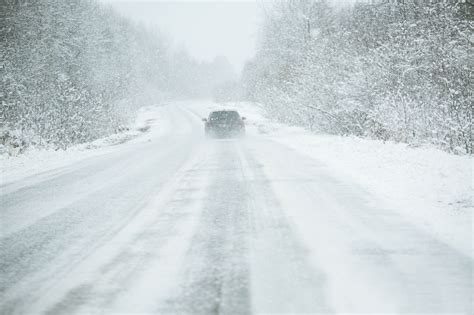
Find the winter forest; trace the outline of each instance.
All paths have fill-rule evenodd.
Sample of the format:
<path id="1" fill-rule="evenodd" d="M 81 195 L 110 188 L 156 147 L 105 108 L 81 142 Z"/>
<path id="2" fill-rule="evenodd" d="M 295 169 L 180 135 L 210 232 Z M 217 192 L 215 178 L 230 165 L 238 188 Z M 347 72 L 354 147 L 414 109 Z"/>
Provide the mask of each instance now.
<path id="1" fill-rule="evenodd" d="M 83 143 L 121 131 L 132 121 L 139 106 L 168 100 L 212 96 L 219 101 L 240 100 L 257 102 L 266 109 L 268 116 L 289 124 L 303 126 L 316 132 L 391 140 L 416 145 L 429 143 L 454 154 L 469 154 L 473 152 L 472 139 L 473 96 L 472 85 L 473 3 L 469 0 L 430 1 L 426 0 L 360 1 L 349 7 L 335 7 L 323 0 L 297 0 L 262 2 L 263 17 L 256 56 L 245 65 L 239 80 L 225 58 L 218 58 L 209 63 L 195 61 L 185 51 L 172 48 L 165 33 L 132 23 L 104 5 L 92 0 L 63 1 L 59 0 L 3 0 L 0 6 L 1 99 L 0 118 L 0 135 L 2 143 L 24 148 L 31 146 L 63 149 L 74 144 Z"/>
<path id="2" fill-rule="evenodd" d="M 93 0 L 76 0 L 72 1 L 54 0 L 13 0 L 0 3 L 0 21 L 1 83 L 0 136 L 3 143 L 22 148 L 34 146 L 64 149 L 71 145 L 86 142 L 124 130 L 133 119 L 139 107 L 177 98 L 191 98 L 207 96 L 218 82 L 235 79 L 233 70 L 225 58 L 219 57 L 209 63 L 197 63 L 184 50 L 172 50 L 165 35 L 136 24 L 119 15 L 110 8 Z"/>
<path id="3" fill-rule="evenodd" d="M 255 58 L 245 66 L 243 75 L 246 97 L 264 104 L 270 114 L 287 123 L 301 125 L 319 131 L 343 135 L 350 134 L 378 139 L 399 141 L 414 144 L 429 142 L 448 151 L 458 153 L 472 153 L 473 81 L 473 58 L 472 54 L 474 5 L 469 1 L 428 1 L 418 0 L 374 1 L 357 3 L 352 8 L 338 9 L 331 8 L 326 1 L 280 1 L 267 9 L 259 49 Z"/>

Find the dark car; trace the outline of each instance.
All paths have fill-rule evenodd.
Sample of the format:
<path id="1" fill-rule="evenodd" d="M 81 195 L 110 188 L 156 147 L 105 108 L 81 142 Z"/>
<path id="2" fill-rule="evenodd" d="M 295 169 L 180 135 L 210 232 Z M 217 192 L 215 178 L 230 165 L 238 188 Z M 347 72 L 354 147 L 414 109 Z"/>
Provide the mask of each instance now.
<path id="1" fill-rule="evenodd" d="M 211 137 L 230 137 L 245 136 L 245 125 L 244 123 L 245 117 L 241 117 L 237 111 L 233 110 L 222 110 L 220 111 L 214 111 L 210 113 L 208 118 L 202 118 L 205 123 L 205 132 L 206 136 Z"/>

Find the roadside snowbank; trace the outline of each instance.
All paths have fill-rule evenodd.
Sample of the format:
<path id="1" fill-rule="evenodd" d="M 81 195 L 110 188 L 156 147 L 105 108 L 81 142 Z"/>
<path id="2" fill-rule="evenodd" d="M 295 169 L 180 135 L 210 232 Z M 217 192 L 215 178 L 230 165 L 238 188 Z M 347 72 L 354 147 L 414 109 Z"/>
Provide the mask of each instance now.
<path id="1" fill-rule="evenodd" d="M 247 119 L 248 132 L 263 135 L 270 139 L 290 147 L 300 153 L 311 157 L 325 164 L 333 173 L 359 184 L 372 194 L 386 203 L 388 207 L 400 213 L 418 226 L 454 248 L 472 257 L 473 179 L 473 169 L 474 161 L 472 156 L 456 156 L 431 147 L 412 148 L 405 144 L 364 139 L 356 137 L 345 137 L 315 134 L 301 128 L 288 126 L 270 121 L 264 117 L 262 109 L 257 105 L 246 103 L 233 104 Z"/>
<path id="2" fill-rule="evenodd" d="M 165 132 L 166 128 L 166 124 L 162 124 L 162 116 L 163 106 L 148 106 L 139 110 L 137 117 L 133 125 L 126 131 L 96 140 L 92 142 L 82 144 L 71 147 L 66 150 L 52 150 L 32 148 L 27 149 L 24 153 L 16 156 L 10 156 L 7 154 L 0 154 L 0 185 L 6 184 L 29 176 L 47 172 L 57 168 L 61 168 L 92 156 L 104 154 L 115 150 L 115 146 L 126 142 L 135 143 L 133 142 L 147 141 L 148 137 L 142 137 L 146 134 L 150 136 L 157 136 Z"/>

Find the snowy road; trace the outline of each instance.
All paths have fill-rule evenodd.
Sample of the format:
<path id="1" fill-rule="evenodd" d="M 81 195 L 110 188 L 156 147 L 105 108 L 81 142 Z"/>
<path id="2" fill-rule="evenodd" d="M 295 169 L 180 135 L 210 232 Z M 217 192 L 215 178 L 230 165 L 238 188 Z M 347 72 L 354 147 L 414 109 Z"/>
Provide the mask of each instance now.
<path id="1" fill-rule="evenodd" d="M 251 130 L 244 140 L 205 140 L 200 120 L 208 106 L 193 103 L 169 106 L 162 111 L 166 131 L 143 141 L 122 144 L 107 152 L 86 158 L 66 166 L 3 184 L 1 188 L 0 314 L 52 313 L 201 313 L 205 314 L 288 313 L 380 312 L 453 313 L 470 314 L 472 310 L 472 259 L 422 231 L 362 188 L 344 178 L 338 178 L 318 162 Z"/>

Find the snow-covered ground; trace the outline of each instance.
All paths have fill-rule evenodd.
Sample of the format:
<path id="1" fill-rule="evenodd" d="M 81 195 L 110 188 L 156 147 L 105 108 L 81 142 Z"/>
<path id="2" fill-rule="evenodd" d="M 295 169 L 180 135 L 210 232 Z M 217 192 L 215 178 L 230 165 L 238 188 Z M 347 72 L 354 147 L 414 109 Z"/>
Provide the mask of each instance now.
<path id="1" fill-rule="evenodd" d="M 346 178 L 362 186 L 394 210 L 407 217 L 411 222 L 467 255 L 472 257 L 472 225 L 474 185 L 473 173 L 474 161 L 472 156 L 459 156 L 447 153 L 432 147 L 411 147 L 405 144 L 364 139 L 352 136 L 344 137 L 310 133 L 302 128 L 285 126 L 271 121 L 262 116 L 263 111 L 258 104 L 236 103 L 232 105 L 251 118 L 247 123 L 258 134 L 266 135 L 271 140 L 283 144 L 324 164 L 336 176 Z"/>
<path id="2" fill-rule="evenodd" d="M 400 144 L 312 134 L 304 130 L 275 123 L 264 118 L 259 108 L 249 103 L 231 104 L 247 117 L 248 136 L 242 140 L 205 140 L 200 119 L 219 106 L 202 100 L 147 108 L 141 112 L 136 129 L 147 128 L 72 149 L 65 152 L 30 152 L 17 158 L 2 158 L 0 269 L 0 313 L 243 313 L 472 313 L 472 158 L 451 155 L 429 148 L 410 148 Z"/>
<path id="3" fill-rule="evenodd" d="M 78 162 L 87 158 L 121 149 L 118 145 L 130 142 L 147 141 L 151 138 L 159 136 L 166 132 L 169 128 L 168 123 L 162 116 L 163 107 L 159 105 L 142 108 L 138 113 L 135 123 L 128 130 L 88 143 L 78 145 L 71 147 L 66 150 L 60 150 L 29 148 L 22 154 L 11 156 L 5 152 L 0 155 L 0 179 L 2 184 L 13 181 L 17 181 L 23 178 L 63 167 Z"/>

